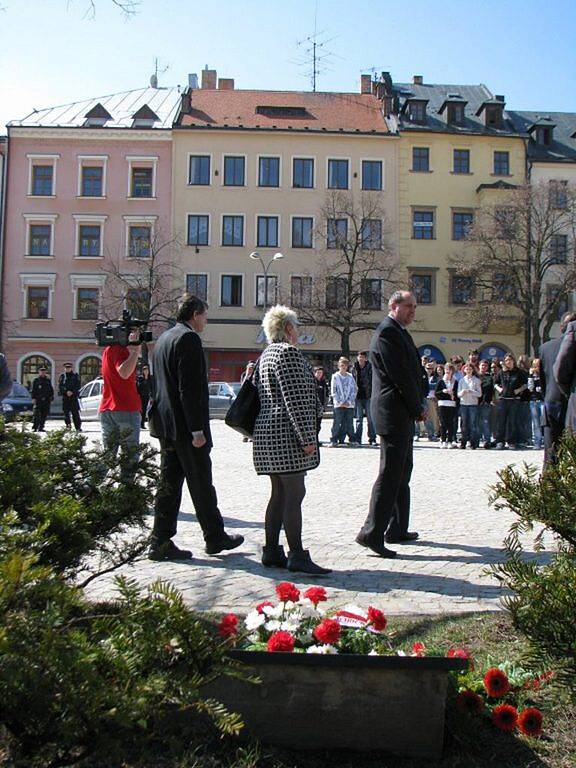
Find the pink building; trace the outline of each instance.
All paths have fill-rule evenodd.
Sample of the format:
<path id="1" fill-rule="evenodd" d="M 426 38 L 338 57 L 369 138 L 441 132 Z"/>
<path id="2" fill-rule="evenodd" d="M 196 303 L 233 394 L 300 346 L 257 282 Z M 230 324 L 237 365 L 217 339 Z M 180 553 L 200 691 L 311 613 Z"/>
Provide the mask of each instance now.
<path id="1" fill-rule="evenodd" d="M 35 377 L 41 364 L 49 368 L 54 385 L 63 363 L 70 360 L 86 382 L 99 373 L 101 350 L 94 345 L 94 324 L 103 314 L 103 304 L 112 261 L 128 277 L 139 260 L 149 258 L 152 243 L 159 230 L 171 231 L 171 126 L 181 98 L 176 88 L 145 88 L 35 112 L 8 125 L 8 149 L 5 240 L 2 291 L 2 344 L 14 377 L 25 384 Z"/>

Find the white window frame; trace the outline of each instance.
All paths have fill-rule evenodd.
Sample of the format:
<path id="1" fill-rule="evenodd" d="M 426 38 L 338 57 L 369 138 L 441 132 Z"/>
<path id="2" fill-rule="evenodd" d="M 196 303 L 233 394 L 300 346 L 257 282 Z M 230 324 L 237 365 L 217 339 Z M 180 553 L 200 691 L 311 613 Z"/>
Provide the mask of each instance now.
<path id="1" fill-rule="evenodd" d="M 55 223 L 59 214 L 22 214 L 25 221 L 25 249 L 24 256 L 28 259 L 41 259 L 54 258 L 54 237 Z M 31 226 L 37 224 L 50 224 L 50 251 L 49 255 L 30 255 L 30 230 Z"/>
<path id="2" fill-rule="evenodd" d="M 127 162 L 128 166 L 127 193 L 127 199 L 141 201 L 152 200 L 156 200 L 156 190 L 157 168 L 159 157 L 156 155 L 144 156 L 146 155 L 127 155 L 125 158 Z M 139 167 L 152 167 L 152 197 L 132 197 L 132 169 L 135 165 Z"/>
<path id="3" fill-rule="evenodd" d="M 290 214 L 290 230 L 289 234 L 290 240 L 290 247 L 296 250 L 310 251 L 315 250 L 316 222 L 316 218 L 313 214 L 311 217 L 310 215 L 306 213 L 304 214 Z M 305 218 L 312 219 L 312 245 L 308 247 L 309 246 L 295 246 L 293 243 L 293 220 L 296 218 L 300 219 Z"/>
<path id="4" fill-rule="evenodd" d="M 291 185 L 291 189 L 300 192 L 309 192 L 316 189 L 317 175 L 317 157 L 302 154 L 291 155 L 290 163 Z M 310 160 L 313 160 L 313 182 L 312 187 L 294 187 L 294 159 Z"/>
<path id="5" fill-rule="evenodd" d="M 248 241 L 247 226 L 247 217 L 244 213 L 232 212 L 225 211 L 227 212 L 220 214 L 220 226 L 219 239 L 220 247 L 225 248 L 244 248 Z M 241 245 L 228 245 L 223 243 L 223 220 L 225 216 L 236 217 L 242 217 L 243 221 L 243 236 Z M 232 273 L 223 273 L 226 274 L 234 274 Z"/>
<path id="6" fill-rule="evenodd" d="M 28 351 L 19 358 L 17 365 L 17 381 L 22 382 L 22 365 L 24 361 L 30 357 L 38 356 L 43 357 L 49 361 L 51 373 L 50 379 L 52 384 L 54 384 L 55 378 L 55 361 L 49 354 L 44 351 Z"/>
<path id="7" fill-rule="evenodd" d="M 185 272 L 184 283 L 184 292 L 187 292 L 187 276 L 191 275 L 206 276 L 206 300 L 209 302 L 211 283 L 210 279 L 211 273 L 204 271 L 197 271 L 193 272 L 191 271 L 189 272 Z M 228 272 L 223 274 L 229 274 Z"/>
<path id="8" fill-rule="evenodd" d="M 81 214 L 72 214 L 75 221 L 75 250 L 74 259 L 91 260 L 98 258 L 103 259 L 104 247 L 105 223 L 108 217 L 107 215 Z M 99 224 L 101 229 L 100 244 L 100 251 L 99 256 L 84 256 L 80 255 L 80 225 L 93 225 Z"/>
<path id="9" fill-rule="evenodd" d="M 271 154 L 264 153 L 256 155 L 256 179 L 255 188 L 262 190 L 279 190 L 282 188 L 283 170 L 283 158 L 281 154 Z M 274 158 L 279 160 L 279 182 L 278 186 L 261 186 L 259 182 L 260 158 Z"/>
<path id="10" fill-rule="evenodd" d="M 281 232 L 282 222 L 280 213 L 265 213 L 259 212 L 254 215 L 254 245 L 256 248 L 269 249 L 278 249 L 281 247 L 282 239 Z M 278 223 L 277 226 L 277 230 L 278 240 L 276 246 L 258 245 L 258 217 L 271 218 L 276 218 Z"/>
<path id="11" fill-rule="evenodd" d="M 235 310 L 245 306 L 246 277 L 245 273 L 241 272 L 224 271 L 219 273 L 218 281 L 219 305 L 219 309 L 230 310 Z M 241 306 L 227 306 L 222 304 L 222 278 L 225 276 L 238 276 L 242 277 L 242 289 Z"/>
<path id="12" fill-rule="evenodd" d="M 276 296 L 275 301 L 277 300 L 278 293 L 280 286 L 280 276 L 277 274 L 272 274 L 264 275 L 264 273 L 254 273 L 254 307 L 258 309 L 260 308 L 264 308 L 265 304 L 259 305 L 258 302 L 258 280 L 267 277 L 269 281 L 275 279 L 276 283 L 275 288 L 275 292 Z M 270 306 L 267 302 L 266 305 L 268 307 Z"/>
<path id="13" fill-rule="evenodd" d="M 191 248 L 206 248 L 211 247 L 212 241 L 212 214 L 208 212 L 188 211 L 185 215 L 185 223 L 184 227 L 185 237 L 185 246 Z M 208 216 L 208 241 L 207 245 L 202 245 L 190 244 L 188 241 L 189 230 L 188 229 L 188 220 L 190 216 Z M 225 214 L 228 215 L 239 215 L 237 214 Z M 233 247 L 232 245 L 227 247 Z"/>
<path id="14" fill-rule="evenodd" d="M 352 168 L 352 161 L 351 157 L 339 156 L 331 156 L 326 156 L 325 179 L 325 186 L 326 190 L 344 191 L 352 189 L 352 177 L 353 173 Z M 332 161 L 344 161 L 344 160 L 348 161 L 348 184 L 346 188 L 333 188 L 328 186 L 329 176 L 329 162 Z"/>
<path id="15" fill-rule="evenodd" d="M 360 191 L 373 192 L 384 192 L 386 189 L 386 168 L 385 159 L 381 157 L 361 157 L 359 161 L 359 187 Z M 370 162 L 379 162 L 381 166 L 381 180 L 382 184 L 381 189 L 375 190 L 364 190 L 362 185 L 363 179 L 363 161 Z"/>
<path id="16" fill-rule="evenodd" d="M 38 154 L 30 153 L 26 155 L 28 162 L 28 188 L 27 196 L 34 198 L 52 198 L 56 197 L 57 169 L 57 163 L 61 156 L 60 154 Z M 40 165 L 51 165 L 53 169 L 52 188 L 52 195 L 34 195 L 32 192 L 32 184 L 33 176 L 32 169 L 35 164 Z"/>
<path id="17" fill-rule="evenodd" d="M 78 318 L 78 288 L 98 288 L 98 315 L 100 315 L 103 289 L 106 281 L 106 275 L 82 274 L 70 274 L 69 276 L 72 294 L 73 294 L 73 320 L 78 320 L 81 322 L 94 322 L 93 320 Z"/>
<path id="18" fill-rule="evenodd" d="M 102 362 L 102 355 L 98 354 L 96 350 L 90 352 L 82 354 L 81 356 L 77 358 L 75 366 L 75 372 L 79 373 L 81 363 L 86 359 L 92 357 L 98 358 Z"/>
<path id="19" fill-rule="evenodd" d="M 78 165 L 77 197 L 81 199 L 104 199 L 107 195 L 107 163 L 109 155 L 77 155 Z M 86 196 L 82 195 L 82 170 L 84 166 L 93 167 L 102 167 L 103 171 L 102 186 L 102 196 Z"/>
<path id="20" fill-rule="evenodd" d="M 225 188 L 234 189 L 241 189 L 249 187 L 248 178 L 248 174 L 249 170 L 248 165 L 248 157 L 246 154 L 230 152 L 222 152 L 221 157 L 220 186 Z M 244 158 L 244 168 L 245 172 L 244 177 L 244 185 L 224 185 L 225 171 L 225 157 L 241 158 L 240 157 Z"/>
<path id="21" fill-rule="evenodd" d="M 140 261 L 144 258 L 152 258 L 152 252 L 149 257 L 136 257 L 130 256 L 130 226 L 149 226 L 151 231 L 150 239 L 152 244 L 152 242 L 155 236 L 155 227 L 158 216 L 148 216 L 126 215 L 122 217 L 125 223 L 125 258 L 134 261 Z"/>
<path id="22" fill-rule="evenodd" d="M 47 322 L 53 320 L 53 316 L 52 312 L 53 306 L 53 296 L 55 284 L 57 276 L 55 273 L 20 273 L 19 275 L 23 297 L 22 312 L 22 319 L 34 322 Z M 48 318 L 29 318 L 27 315 L 28 304 L 27 299 L 28 287 L 37 288 L 49 288 L 48 301 Z"/>
<path id="23" fill-rule="evenodd" d="M 197 188 L 212 187 L 212 179 L 214 171 L 213 162 L 213 154 L 206 152 L 188 152 L 187 157 L 186 186 L 194 188 L 199 187 Z M 210 160 L 210 168 L 209 179 L 208 184 L 204 185 L 191 184 L 190 179 L 190 162 L 192 156 L 197 157 L 208 157 Z"/>
<path id="24" fill-rule="evenodd" d="M 294 273 L 290 273 L 289 277 L 290 283 L 289 282 L 290 288 L 290 302 L 292 302 L 292 278 L 310 278 L 311 282 L 311 296 L 310 294 L 311 304 L 308 306 L 312 306 L 313 302 L 314 286 L 314 277 L 312 274 Z M 304 308 L 309 308 L 307 307 L 301 307 Z"/>

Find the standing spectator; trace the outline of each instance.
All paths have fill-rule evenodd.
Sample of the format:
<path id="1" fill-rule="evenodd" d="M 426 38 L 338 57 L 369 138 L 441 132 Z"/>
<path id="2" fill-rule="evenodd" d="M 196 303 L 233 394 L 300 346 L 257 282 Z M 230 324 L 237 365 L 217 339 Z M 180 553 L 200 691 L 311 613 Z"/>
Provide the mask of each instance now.
<path id="1" fill-rule="evenodd" d="M 463 357 L 457 355 L 450 358 L 450 362 L 455 366 L 454 375 L 455 379 L 458 381 L 462 378 L 464 374 L 462 369 L 464 364 L 464 360 Z"/>
<path id="2" fill-rule="evenodd" d="M 78 373 L 73 372 L 73 367 L 71 363 L 65 363 L 63 367 L 63 371 L 60 375 L 58 383 L 58 392 L 62 397 L 63 414 L 66 427 L 69 431 L 71 428 L 71 416 L 76 431 L 82 431 L 81 427 L 80 406 L 78 396 L 81 386 L 81 382 Z"/>
<path id="3" fill-rule="evenodd" d="M 414 320 L 417 306 L 415 296 L 410 291 L 396 291 L 389 299 L 389 315 L 380 324 L 373 335 L 370 351 L 370 361 L 373 367 L 372 413 L 376 432 L 380 437 L 380 467 L 372 491 L 368 516 L 356 539 L 357 543 L 384 558 L 396 557 L 396 552 L 385 547 L 384 542 L 409 542 L 418 539 L 418 532 L 408 530 L 410 513 L 410 481 L 413 464 L 413 444 L 414 420 L 425 420 L 426 414 L 422 410 L 422 401 L 426 394 L 423 384 L 421 360 L 417 349 L 407 328 Z"/>
<path id="4" fill-rule="evenodd" d="M 528 390 L 530 394 L 530 404 L 532 428 L 532 438 L 534 447 L 539 451 L 542 447 L 542 441 L 543 437 L 542 433 L 544 412 L 543 405 L 543 388 L 540 373 L 540 360 L 536 357 L 532 362 L 528 377 Z"/>
<path id="5" fill-rule="evenodd" d="M 47 370 L 44 366 L 39 369 L 39 376 L 33 380 L 31 394 L 34 406 L 33 413 L 33 422 L 32 429 L 36 432 L 45 432 L 45 422 L 49 415 L 50 411 L 50 405 L 54 397 L 54 390 L 51 382 L 47 375 Z"/>
<path id="6" fill-rule="evenodd" d="M 441 448 L 457 448 L 456 436 L 457 426 L 458 383 L 455 377 L 455 365 L 450 362 L 445 365 L 445 370 L 443 376 L 438 381 L 436 387 L 436 396 L 438 403 L 440 430 Z"/>
<path id="7" fill-rule="evenodd" d="M 471 449 L 475 450 L 478 446 L 478 403 L 482 395 L 480 379 L 474 374 L 474 365 L 469 362 L 464 365 L 463 370 L 464 375 L 458 383 L 458 397 L 460 401 L 460 409 L 462 428 L 462 432 L 460 448 L 465 449 L 469 441 Z"/>
<path id="8" fill-rule="evenodd" d="M 12 381 L 6 360 L 6 359 L 3 353 L 0 353 L 0 401 L 7 396 L 10 392 L 12 388 Z"/>
<path id="9" fill-rule="evenodd" d="M 526 445 L 531 445 L 532 441 L 532 436 L 531 399 L 531 393 L 527 386 L 522 395 L 518 409 L 519 415 L 519 443 Z M 529 356 L 524 354 L 519 356 L 517 363 L 519 369 L 525 372 L 527 381 L 528 380 L 531 364 Z"/>
<path id="10" fill-rule="evenodd" d="M 372 383 L 372 367 L 367 358 L 367 351 L 358 352 L 357 359 L 354 365 L 352 373 L 357 386 L 357 391 L 355 411 L 356 421 L 355 441 L 360 445 L 362 441 L 363 420 L 365 414 L 367 419 L 368 439 L 370 445 L 376 444 L 376 437 L 372 420 L 370 404 Z"/>
<path id="11" fill-rule="evenodd" d="M 565 422 L 565 428 L 572 434 L 576 434 L 576 320 L 568 323 L 566 330 L 563 336 L 557 358 L 554 367 L 554 375 L 559 388 L 567 398 Z"/>
<path id="12" fill-rule="evenodd" d="M 499 431 L 498 427 L 500 410 L 498 404 L 500 394 L 496 388 L 494 388 L 493 404 L 490 423 L 493 438 L 492 443 L 494 448 L 496 445 L 496 436 Z M 502 370 L 502 362 L 497 358 L 492 358 L 490 370 L 494 383 L 497 376 Z"/>
<path id="13" fill-rule="evenodd" d="M 344 444 L 346 435 L 350 445 L 356 445 L 356 440 L 354 432 L 353 418 L 357 388 L 354 378 L 348 371 L 349 362 L 348 358 L 341 357 L 338 362 L 339 370 L 332 375 L 331 382 L 331 393 L 333 404 L 333 424 L 331 438 L 331 445 Z"/>
<path id="14" fill-rule="evenodd" d="M 437 371 L 437 367 L 434 361 L 430 361 L 425 365 L 426 380 L 428 391 L 425 408 L 427 414 L 427 418 L 425 422 L 425 426 L 429 442 L 438 440 L 439 430 L 438 403 L 436 396 L 436 388 L 439 378 Z"/>
<path id="15" fill-rule="evenodd" d="M 523 392 L 527 389 L 527 374 L 517 366 L 515 357 L 509 352 L 504 358 L 504 369 L 495 377 L 495 389 L 499 393 L 498 408 L 498 431 L 496 436 L 497 448 L 502 450 L 506 447 L 517 448 L 520 440 L 520 435 L 518 421 L 518 415 Z"/>
<path id="16" fill-rule="evenodd" d="M 251 360 L 247 363 L 245 371 L 241 374 L 240 379 L 240 383 L 243 384 L 246 379 L 251 379 L 253 375 L 256 363 L 255 361 Z"/>
<path id="17" fill-rule="evenodd" d="M 323 414 L 327 404 L 329 396 L 329 386 L 325 374 L 324 368 L 321 366 L 316 366 L 314 369 L 314 375 L 316 388 L 316 392 L 321 408 L 318 415 L 317 422 L 317 435 L 320 446 L 322 444 L 319 438 Z"/>
<path id="18" fill-rule="evenodd" d="M 137 378 L 136 385 L 141 403 L 141 429 L 145 429 L 147 418 L 148 408 L 150 401 L 154 399 L 154 389 L 155 385 L 154 378 L 150 373 L 150 369 L 148 365 L 144 364 L 141 369 L 141 374 Z"/>
<path id="19" fill-rule="evenodd" d="M 474 370 L 474 375 L 479 376 L 479 366 L 480 362 L 478 349 L 469 349 L 468 352 L 468 362 L 473 366 Z"/>
<path id="20" fill-rule="evenodd" d="M 479 362 L 479 375 L 481 386 L 481 396 L 478 405 L 478 420 L 479 438 L 482 439 L 484 449 L 490 449 L 492 446 L 492 435 L 491 416 L 493 408 L 493 401 L 495 392 L 494 387 L 494 378 L 490 371 L 490 364 L 488 360 L 483 360 Z"/>

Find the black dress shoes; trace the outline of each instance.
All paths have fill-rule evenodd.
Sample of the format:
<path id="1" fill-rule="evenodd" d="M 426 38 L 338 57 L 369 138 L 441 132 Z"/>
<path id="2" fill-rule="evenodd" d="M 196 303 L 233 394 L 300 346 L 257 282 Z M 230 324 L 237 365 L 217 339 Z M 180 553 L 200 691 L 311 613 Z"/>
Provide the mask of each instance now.
<path id="1" fill-rule="evenodd" d="M 406 533 L 402 535 L 397 537 L 387 536 L 385 538 L 387 543 L 404 543 L 417 540 L 419 537 L 419 533 L 407 531 Z"/>
<path id="2" fill-rule="evenodd" d="M 214 541 L 206 542 L 205 550 L 208 555 L 216 555 L 223 551 L 232 550 L 240 546 L 244 541 L 244 537 L 240 535 L 231 535 L 224 533 L 222 537 Z"/>
<path id="3" fill-rule="evenodd" d="M 322 567 L 313 562 L 308 550 L 303 550 L 298 552 L 289 552 L 287 559 L 287 567 L 289 571 L 309 574 L 318 576 L 330 574 L 332 571 L 331 569 Z"/>
<path id="4" fill-rule="evenodd" d="M 398 554 L 394 551 L 387 548 L 383 545 L 373 545 L 365 541 L 365 540 L 358 536 L 355 541 L 362 546 L 370 550 L 377 555 L 383 558 L 393 559 Z"/>
<path id="5" fill-rule="evenodd" d="M 288 559 L 284 551 L 283 545 L 264 545 L 262 553 L 262 564 L 266 567 L 271 567 L 286 568 L 288 564 Z"/>
<path id="6" fill-rule="evenodd" d="M 160 543 L 153 539 L 148 554 L 148 559 L 156 561 L 188 560 L 192 558 L 192 552 L 188 550 L 184 550 L 179 548 L 170 540 Z"/>

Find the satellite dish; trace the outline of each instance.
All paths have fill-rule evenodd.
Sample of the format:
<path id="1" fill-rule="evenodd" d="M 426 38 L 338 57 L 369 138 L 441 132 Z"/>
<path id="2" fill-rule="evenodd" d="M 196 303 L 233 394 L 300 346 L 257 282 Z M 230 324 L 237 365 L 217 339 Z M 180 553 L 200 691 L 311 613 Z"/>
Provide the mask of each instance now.
<path id="1" fill-rule="evenodd" d="M 158 79 L 156 74 L 153 74 L 150 78 L 150 86 L 153 88 L 157 88 L 158 86 Z"/>

